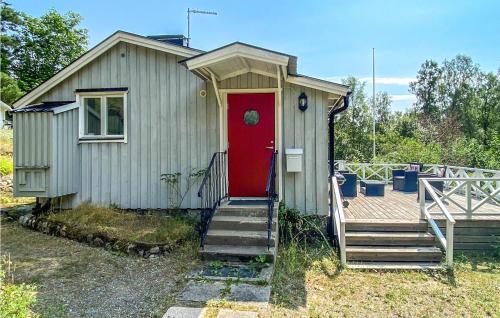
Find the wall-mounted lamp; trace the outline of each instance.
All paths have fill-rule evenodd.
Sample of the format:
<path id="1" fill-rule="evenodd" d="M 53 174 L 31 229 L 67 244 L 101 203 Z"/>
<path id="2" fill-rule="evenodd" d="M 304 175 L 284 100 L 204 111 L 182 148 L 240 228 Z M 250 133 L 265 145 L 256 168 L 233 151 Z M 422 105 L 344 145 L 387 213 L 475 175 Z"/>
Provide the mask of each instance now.
<path id="1" fill-rule="evenodd" d="M 303 113 L 308 107 L 307 95 L 303 92 L 299 95 L 298 100 L 298 107 Z"/>

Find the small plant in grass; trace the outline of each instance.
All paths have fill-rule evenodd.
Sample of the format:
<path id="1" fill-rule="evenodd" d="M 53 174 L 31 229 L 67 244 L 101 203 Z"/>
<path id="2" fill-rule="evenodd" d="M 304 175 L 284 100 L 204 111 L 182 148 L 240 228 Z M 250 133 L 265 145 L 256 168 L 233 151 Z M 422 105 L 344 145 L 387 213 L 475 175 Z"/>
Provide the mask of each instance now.
<path id="1" fill-rule="evenodd" d="M 0 262 L 0 317 L 16 317 L 14 318 L 35 317 L 31 310 L 36 301 L 36 289 L 34 286 L 25 284 L 15 284 L 12 264 L 8 255 L 8 257 L 4 255 Z"/>
<path id="2" fill-rule="evenodd" d="M 220 270 L 224 267 L 224 263 L 220 261 L 216 260 L 218 261 L 212 261 L 209 265 L 210 268 L 212 272 L 212 274 L 216 276 L 220 274 Z"/>
<path id="3" fill-rule="evenodd" d="M 171 209 L 175 209 L 176 210 L 180 209 L 185 198 L 192 186 L 195 184 L 205 175 L 206 169 L 202 169 L 198 170 L 194 169 L 187 175 L 185 182 L 186 185 L 184 189 L 182 188 L 181 183 L 181 178 L 182 174 L 180 172 L 161 174 L 160 176 L 160 180 L 165 182 L 168 187 L 168 196 Z"/>
<path id="4" fill-rule="evenodd" d="M 11 156 L 5 155 L 0 155 L 0 176 L 12 174 L 13 170 L 13 160 Z"/>
<path id="5" fill-rule="evenodd" d="M 304 244 L 311 243 L 318 240 L 321 240 L 328 245 L 329 241 L 321 229 L 322 226 L 320 217 L 313 215 L 304 215 L 297 209 L 289 208 L 282 202 L 280 202 L 279 209 L 279 218 L 280 240 L 284 243 L 288 243 L 293 241 L 304 242 Z"/>

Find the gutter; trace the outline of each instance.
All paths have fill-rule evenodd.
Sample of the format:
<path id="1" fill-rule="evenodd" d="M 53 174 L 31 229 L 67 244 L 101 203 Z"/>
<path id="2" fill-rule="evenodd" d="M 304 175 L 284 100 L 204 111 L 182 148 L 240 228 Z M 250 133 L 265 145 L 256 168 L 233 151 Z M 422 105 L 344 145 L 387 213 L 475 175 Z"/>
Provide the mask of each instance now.
<path id="1" fill-rule="evenodd" d="M 329 161 L 329 175 L 333 177 L 334 171 L 334 162 L 335 158 L 334 153 L 334 149 L 335 145 L 334 140 L 334 116 L 344 111 L 349 107 L 350 97 L 352 93 L 350 90 L 343 98 L 343 105 L 337 109 L 333 108 L 329 113 L 328 117 L 329 137 L 329 148 L 328 146 L 329 151 L 328 155 Z"/>

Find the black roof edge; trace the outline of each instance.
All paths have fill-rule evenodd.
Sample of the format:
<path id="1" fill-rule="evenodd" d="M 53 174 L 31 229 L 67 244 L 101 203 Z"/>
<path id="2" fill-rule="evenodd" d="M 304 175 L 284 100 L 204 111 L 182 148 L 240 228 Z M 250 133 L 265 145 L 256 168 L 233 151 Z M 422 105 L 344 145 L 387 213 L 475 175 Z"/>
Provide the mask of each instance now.
<path id="1" fill-rule="evenodd" d="M 70 104 L 75 103 L 75 101 L 48 101 L 46 102 L 42 102 L 30 105 L 28 105 L 22 108 L 13 109 L 10 113 L 32 112 L 49 112 L 53 111 L 53 109 L 64 106 Z"/>
<path id="2" fill-rule="evenodd" d="M 118 87 L 114 88 L 89 88 L 79 89 L 75 89 L 75 93 L 92 92 L 105 92 L 124 91 L 128 91 L 128 87 Z"/>

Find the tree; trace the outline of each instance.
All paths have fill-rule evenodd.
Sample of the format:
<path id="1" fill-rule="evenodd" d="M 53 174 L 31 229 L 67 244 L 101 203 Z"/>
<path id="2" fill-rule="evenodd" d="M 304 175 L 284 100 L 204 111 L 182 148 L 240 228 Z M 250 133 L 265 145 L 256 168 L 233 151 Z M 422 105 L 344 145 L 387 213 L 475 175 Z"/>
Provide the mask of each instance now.
<path id="1" fill-rule="evenodd" d="M 14 35 L 18 45 L 12 50 L 11 63 L 9 74 L 16 79 L 21 90 L 25 92 L 29 91 L 51 77 L 57 72 L 77 58 L 85 52 L 88 41 L 87 30 L 78 27 L 82 19 L 80 15 L 72 12 L 62 15 L 53 9 L 39 18 L 33 18 L 23 13 L 23 22 L 21 26 Z"/>
<path id="2" fill-rule="evenodd" d="M 20 97 L 22 96 L 22 92 L 21 91 L 17 85 L 17 82 L 5 73 L 1 71 L 0 76 L 1 74 L 0 83 L 0 100 L 10 105 L 14 102 Z"/>
<path id="3" fill-rule="evenodd" d="M 474 112 L 473 117 L 475 120 L 470 122 L 473 122 L 477 125 L 477 129 L 473 129 L 478 132 L 476 136 L 480 139 L 483 145 L 489 145 L 489 141 L 493 139 L 494 136 L 500 136 L 500 81 L 499 76 L 492 73 L 482 74 L 480 81 L 481 84 L 477 91 L 477 95 L 474 104 L 473 110 Z"/>
<path id="4" fill-rule="evenodd" d="M 0 39 L 1 46 L 0 53 L 0 68 L 1 72 L 7 73 L 9 72 L 12 59 L 12 52 L 19 44 L 17 39 L 14 35 L 19 29 L 23 22 L 21 14 L 12 8 L 11 8 L 9 4 L 2 1 L 0 7 L 0 28 L 1 32 Z"/>
<path id="5" fill-rule="evenodd" d="M 364 91 L 367 82 L 362 82 L 351 76 L 341 82 L 349 86 L 352 92 L 349 107 L 345 112 L 340 115 L 335 124 L 335 158 L 357 161 L 367 161 L 371 159 L 371 146 L 372 142 L 371 135 L 371 129 L 372 119 L 367 97 Z"/>
<path id="6" fill-rule="evenodd" d="M 438 102 L 439 98 L 439 87 L 442 75 L 442 71 L 438 63 L 432 60 L 426 60 L 421 66 L 421 67 L 417 74 L 416 81 L 410 83 L 410 87 L 409 91 L 417 97 L 416 105 L 419 110 L 434 121 L 438 121 L 440 119 L 442 111 L 439 106 Z"/>

